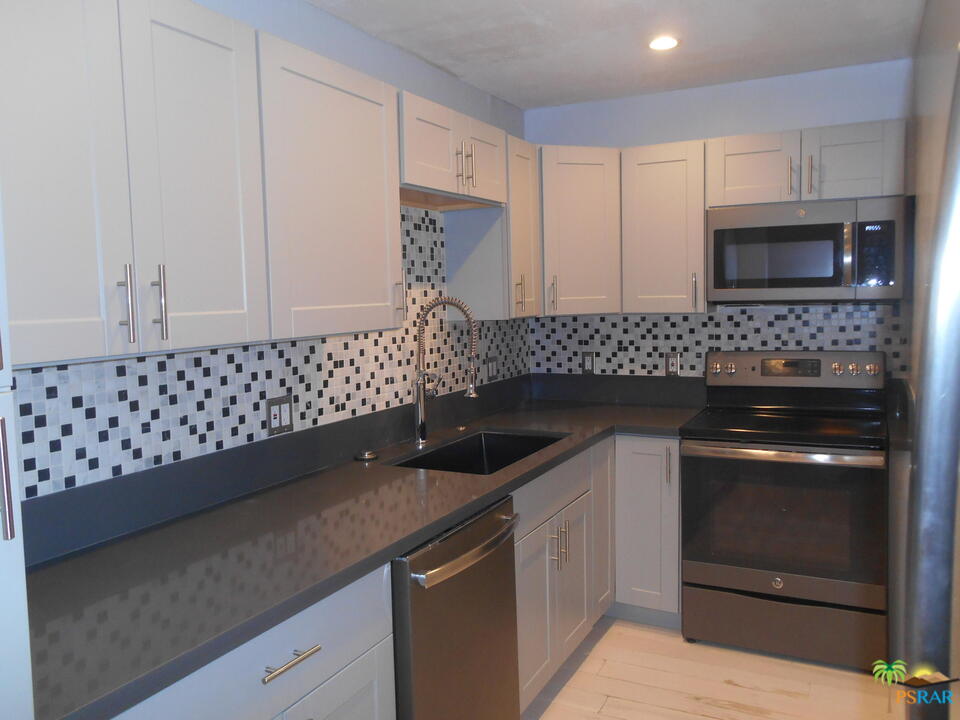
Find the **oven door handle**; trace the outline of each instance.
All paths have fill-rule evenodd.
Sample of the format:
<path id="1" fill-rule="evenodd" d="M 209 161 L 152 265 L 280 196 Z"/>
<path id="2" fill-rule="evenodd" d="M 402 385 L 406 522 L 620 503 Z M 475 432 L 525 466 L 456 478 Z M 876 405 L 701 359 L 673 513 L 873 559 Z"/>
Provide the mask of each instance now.
<path id="1" fill-rule="evenodd" d="M 879 469 L 886 467 L 886 455 L 885 451 L 826 448 L 805 448 L 789 449 L 781 447 L 747 446 L 715 442 L 701 442 L 683 441 L 681 445 L 681 455 L 685 457 L 698 457 L 733 460 L 745 460 L 828 466 L 837 466 Z"/>

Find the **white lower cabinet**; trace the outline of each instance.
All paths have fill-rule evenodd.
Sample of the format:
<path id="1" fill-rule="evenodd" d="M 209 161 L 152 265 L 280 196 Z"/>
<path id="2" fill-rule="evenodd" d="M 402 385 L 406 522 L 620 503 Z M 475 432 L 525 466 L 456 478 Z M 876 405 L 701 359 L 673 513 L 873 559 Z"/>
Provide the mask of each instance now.
<path id="1" fill-rule="evenodd" d="M 266 718 L 291 718 L 385 720 L 394 718 L 391 588 L 389 566 L 384 566 L 320 601 L 201 668 L 121 714 L 123 720 L 166 720 L 180 717 L 243 720 L 262 720 Z M 295 651 L 308 651 L 319 644 L 321 649 L 264 684 L 265 667 L 280 668 L 295 658 Z"/>
<path id="2" fill-rule="evenodd" d="M 392 635 L 381 642 L 291 707 L 282 716 L 283 720 L 393 720 L 396 716 L 393 659 L 394 661 Z"/>
<path id="3" fill-rule="evenodd" d="M 610 529 L 612 440 L 608 440 L 571 459 L 521 488 L 514 495 L 514 510 L 520 515 L 515 548 L 520 689 L 520 709 L 525 709 L 584 638 L 612 600 Z M 604 529 L 598 534 L 595 529 L 595 513 Z"/>
<path id="4" fill-rule="evenodd" d="M 593 620 L 597 620 L 609 609 L 614 600 L 615 576 L 614 529 L 615 496 L 614 487 L 615 457 L 615 441 L 613 437 L 604 440 L 591 448 L 591 482 L 593 513 L 592 517 L 593 537 Z"/>
<path id="5" fill-rule="evenodd" d="M 679 441 L 670 439 L 618 435 L 616 439 L 615 526 L 616 572 L 616 602 L 654 610 L 675 613 L 679 611 Z"/>

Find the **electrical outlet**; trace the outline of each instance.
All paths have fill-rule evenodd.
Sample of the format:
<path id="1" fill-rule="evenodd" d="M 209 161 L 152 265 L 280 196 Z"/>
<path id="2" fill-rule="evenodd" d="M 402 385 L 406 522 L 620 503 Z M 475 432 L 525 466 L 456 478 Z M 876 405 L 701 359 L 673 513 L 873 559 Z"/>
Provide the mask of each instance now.
<path id="1" fill-rule="evenodd" d="M 599 353 L 594 351 L 581 352 L 581 370 L 582 374 L 594 374 L 595 370 L 596 362 L 599 356 Z"/>
<path id="2" fill-rule="evenodd" d="M 680 368 L 680 352 L 667 352 L 665 355 L 665 369 L 664 374 L 667 376 L 679 376 Z"/>
<path id="3" fill-rule="evenodd" d="M 486 378 L 487 382 L 498 379 L 499 375 L 499 363 L 497 357 L 489 357 L 485 360 L 486 372 Z"/>
<path id="4" fill-rule="evenodd" d="M 292 396 L 288 395 L 284 395 L 279 397 L 268 399 L 266 403 L 267 422 L 268 436 L 272 436 L 293 431 L 292 406 Z"/>

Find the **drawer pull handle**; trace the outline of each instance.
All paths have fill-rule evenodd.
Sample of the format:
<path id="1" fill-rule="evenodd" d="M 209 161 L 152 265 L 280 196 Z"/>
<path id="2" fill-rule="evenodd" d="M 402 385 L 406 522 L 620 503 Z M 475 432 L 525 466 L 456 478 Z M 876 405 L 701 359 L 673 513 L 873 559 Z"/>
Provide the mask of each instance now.
<path id="1" fill-rule="evenodd" d="M 263 670 L 267 673 L 261 681 L 264 686 L 282 674 L 296 666 L 321 650 L 322 646 L 318 644 L 306 651 L 293 650 L 294 658 L 285 664 L 278 668 L 268 666 Z"/>

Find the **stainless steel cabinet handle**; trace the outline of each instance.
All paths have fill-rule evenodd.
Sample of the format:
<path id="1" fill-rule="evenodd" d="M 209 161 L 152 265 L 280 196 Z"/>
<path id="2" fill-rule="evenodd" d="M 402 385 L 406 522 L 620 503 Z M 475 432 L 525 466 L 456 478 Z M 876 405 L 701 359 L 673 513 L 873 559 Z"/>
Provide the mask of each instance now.
<path id="1" fill-rule="evenodd" d="M 808 157 L 807 176 L 807 194 L 812 196 L 813 192 L 813 156 L 811 153 Z"/>
<path id="2" fill-rule="evenodd" d="M 557 534 L 548 536 L 549 539 L 557 541 L 557 556 L 551 556 L 550 559 L 556 562 L 556 568 L 558 571 L 562 569 L 562 552 L 561 529 L 559 525 L 557 529 Z"/>
<path id="3" fill-rule="evenodd" d="M 553 310 L 556 311 L 558 306 L 558 276 L 554 274 L 551 286 L 552 290 L 552 302 Z"/>
<path id="4" fill-rule="evenodd" d="M 793 177 L 792 160 L 792 156 L 787 155 L 787 197 L 791 196 L 793 193 Z"/>
<path id="5" fill-rule="evenodd" d="M 672 463 L 672 458 L 671 447 L 667 445 L 666 449 L 665 464 L 665 475 L 666 485 L 671 485 Z"/>
<path id="6" fill-rule="evenodd" d="M 268 666 L 263 670 L 267 673 L 261 680 L 262 684 L 266 685 L 270 682 L 307 659 L 321 650 L 322 646 L 318 644 L 305 651 L 293 650 L 294 658 L 285 664 L 278 668 Z"/>
<path id="7" fill-rule="evenodd" d="M 465 142 L 461 140 L 460 149 L 455 152 L 457 159 L 458 171 L 456 175 L 458 188 L 461 183 L 466 187 L 466 182 L 465 171 L 466 167 L 465 154 Z"/>
<path id="8" fill-rule="evenodd" d="M 136 331 L 134 315 L 134 293 L 133 270 L 132 264 L 124 264 L 124 270 L 125 280 L 117 282 L 117 286 L 126 288 L 126 301 L 128 313 L 128 319 L 119 322 L 119 326 L 124 326 L 128 328 L 128 342 L 132 344 L 136 343 Z"/>
<path id="9" fill-rule="evenodd" d="M 567 562 L 569 562 L 569 520 L 565 520 L 563 526 L 559 528 L 559 533 L 561 538 L 560 543 L 560 553 L 563 559 Z"/>
<path id="10" fill-rule="evenodd" d="M 515 283 L 515 305 L 519 305 L 522 312 L 523 306 L 523 290 L 522 275 L 521 277 L 521 281 Z"/>
<path id="11" fill-rule="evenodd" d="M 470 155 L 471 161 L 471 170 L 470 174 L 471 186 L 475 189 L 477 185 L 476 176 L 476 153 L 475 144 L 471 142 L 471 151 Z"/>
<path id="12" fill-rule="evenodd" d="M 407 306 L 405 294 L 405 284 L 402 282 L 398 282 L 394 284 L 396 291 L 396 295 L 397 297 L 395 307 L 395 311 L 401 312 L 404 320 L 407 320 Z"/>
<path id="13" fill-rule="evenodd" d="M 161 264 L 158 267 L 158 280 L 152 281 L 151 286 L 159 288 L 159 294 L 161 317 L 153 320 L 153 323 L 161 325 L 161 340 L 169 340 L 169 324 L 167 300 L 167 285 L 165 265 Z"/>
<path id="14" fill-rule="evenodd" d="M 11 540 L 15 537 L 13 493 L 12 489 L 5 418 L 0 417 L 0 472 L 2 472 L 2 505 L 0 512 L 2 516 L 2 540 Z"/>
<path id="15" fill-rule="evenodd" d="M 525 275 L 521 272 L 521 279 L 520 283 L 521 287 L 521 311 L 525 312 L 526 306 L 525 302 L 526 298 L 525 285 Z"/>
<path id="16" fill-rule="evenodd" d="M 693 272 L 691 277 L 692 283 L 692 305 L 694 312 L 697 308 L 698 296 L 698 282 L 697 273 Z"/>
<path id="17" fill-rule="evenodd" d="M 423 573 L 411 573 L 411 578 L 415 580 L 424 588 L 429 589 L 469 568 L 490 554 L 506 541 L 511 535 L 519 517 L 516 513 L 503 518 L 506 522 L 495 534 L 477 546 L 458 557 L 438 567 Z"/>

